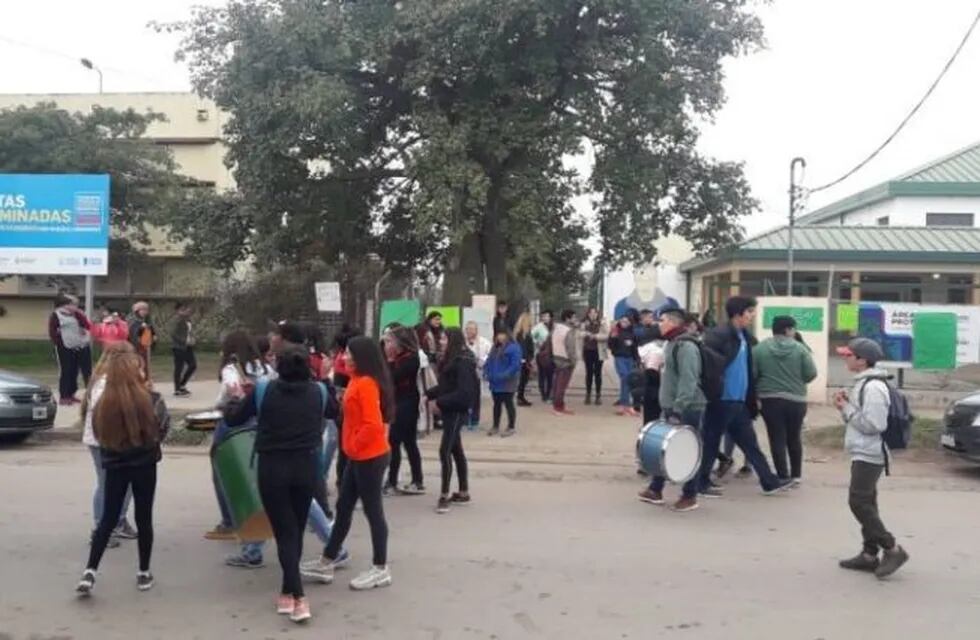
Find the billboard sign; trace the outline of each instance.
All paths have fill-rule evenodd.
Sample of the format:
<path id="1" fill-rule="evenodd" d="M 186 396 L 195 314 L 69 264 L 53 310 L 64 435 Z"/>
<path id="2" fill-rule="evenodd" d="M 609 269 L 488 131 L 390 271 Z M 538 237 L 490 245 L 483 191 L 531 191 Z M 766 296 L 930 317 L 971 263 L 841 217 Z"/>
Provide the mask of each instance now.
<path id="1" fill-rule="evenodd" d="M 108 275 L 109 205 L 109 175 L 37 174 L 0 174 L 0 274 Z"/>

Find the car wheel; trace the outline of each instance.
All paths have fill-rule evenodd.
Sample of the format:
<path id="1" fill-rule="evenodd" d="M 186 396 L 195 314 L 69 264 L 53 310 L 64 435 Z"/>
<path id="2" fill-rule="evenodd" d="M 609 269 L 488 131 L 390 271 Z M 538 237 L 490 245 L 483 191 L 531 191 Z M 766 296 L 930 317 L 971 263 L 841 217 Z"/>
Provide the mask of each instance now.
<path id="1" fill-rule="evenodd" d="M 20 444 L 26 441 L 31 435 L 30 433 L 18 433 L 16 434 L 0 434 L 0 444 Z"/>

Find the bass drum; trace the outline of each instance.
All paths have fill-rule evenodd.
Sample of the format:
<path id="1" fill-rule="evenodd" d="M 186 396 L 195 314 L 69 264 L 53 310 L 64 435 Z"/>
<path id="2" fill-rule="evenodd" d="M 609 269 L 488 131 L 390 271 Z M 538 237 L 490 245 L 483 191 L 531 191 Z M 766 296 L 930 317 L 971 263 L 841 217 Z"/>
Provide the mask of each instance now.
<path id="1" fill-rule="evenodd" d="M 262 503 L 257 484 L 257 471 L 253 456 L 256 434 L 256 428 L 245 428 L 234 433 L 213 448 L 211 454 L 212 462 L 231 514 L 234 528 L 239 539 L 244 542 L 260 542 L 273 537 L 272 529 Z"/>
<path id="2" fill-rule="evenodd" d="M 695 476 L 701 466 L 702 446 L 698 433 L 694 428 L 684 425 L 674 425 L 660 419 L 647 424 L 640 431 L 637 439 L 636 452 L 641 468 L 652 476 L 662 476 L 675 483 L 685 483 Z"/>

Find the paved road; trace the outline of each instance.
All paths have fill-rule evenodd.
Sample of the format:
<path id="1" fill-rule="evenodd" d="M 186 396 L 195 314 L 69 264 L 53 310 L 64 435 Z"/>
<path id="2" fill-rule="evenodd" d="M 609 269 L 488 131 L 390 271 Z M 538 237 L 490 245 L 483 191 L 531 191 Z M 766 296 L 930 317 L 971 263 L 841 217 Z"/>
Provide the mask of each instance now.
<path id="1" fill-rule="evenodd" d="M 960 467 L 929 466 L 887 482 L 881 500 L 887 520 L 913 555 L 908 567 L 887 584 L 836 569 L 835 557 L 857 549 L 858 535 L 846 509 L 843 465 L 811 465 L 805 488 L 784 497 L 764 498 L 750 481 L 733 481 L 726 497 L 683 516 L 634 501 L 639 484 L 629 464 L 515 464 L 488 453 L 473 469 L 474 504 L 440 517 L 432 511 L 434 496 L 392 498 L 387 504 L 392 533 L 390 553 L 395 585 L 373 593 L 351 593 L 344 583 L 309 587 L 316 617 L 308 629 L 298 629 L 271 613 L 280 574 L 271 555 L 265 569 L 247 572 L 223 567 L 219 558 L 233 546 L 201 540 L 201 532 L 214 521 L 215 508 L 208 481 L 208 460 L 198 452 L 169 450 L 161 468 L 157 510 L 156 589 L 143 595 L 135 590 L 136 551 L 132 541 L 107 555 L 94 599 L 80 603 L 71 593 L 87 552 L 92 471 L 83 449 L 63 444 L 0 450 L 0 486 L 4 486 L 0 525 L 0 639 L 71 638 L 213 639 L 239 632 L 249 638 L 597 638 L 770 638 L 837 639 L 907 637 L 975 638 L 980 620 L 980 552 L 977 545 L 980 472 Z M 350 539 L 357 569 L 370 557 L 366 523 L 358 516 Z M 431 488 L 437 465 L 427 456 L 426 467 Z M 520 437 L 507 441 L 516 455 L 522 447 Z"/>

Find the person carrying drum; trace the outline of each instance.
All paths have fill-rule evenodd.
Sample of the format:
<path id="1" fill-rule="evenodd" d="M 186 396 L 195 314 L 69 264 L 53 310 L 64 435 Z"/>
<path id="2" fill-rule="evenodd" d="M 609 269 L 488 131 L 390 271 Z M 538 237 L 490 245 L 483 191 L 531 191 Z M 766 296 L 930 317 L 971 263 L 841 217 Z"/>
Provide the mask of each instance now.
<path id="1" fill-rule="evenodd" d="M 293 622 L 303 622 L 311 618 L 310 606 L 303 589 L 300 568 L 304 532 L 318 482 L 324 418 L 336 418 L 337 406 L 321 383 L 312 381 L 308 352 L 303 346 L 289 345 L 281 351 L 277 359 L 278 379 L 265 383 L 263 398 L 258 396 L 258 386 L 252 388 L 248 396 L 229 411 L 227 421 L 230 427 L 240 426 L 257 419 L 256 441 L 258 487 L 264 509 L 269 519 L 276 540 L 283 579 L 277 606 L 278 614 L 289 615 Z"/>
<path id="2" fill-rule="evenodd" d="M 676 424 L 684 424 L 700 431 L 706 402 L 706 398 L 701 388 L 701 358 L 696 341 L 682 338 L 688 334 L 685 321 L 686 315 L 682 309 L 669 309 L 661 312 L 659 320 L 660 333 L 665 341 L 663 355 L 663 369 L 660 381 L 659 399 L 664 419 Z M 698 508 L 697 496 L 699 479 L 697 474 L 682 486 L 682 496 L 675 502 L 672 508 L 679 512 L 691 511 Z M 654 476 L 648 488 L 638 494 L 642 502 L 658 505 L 664 504 L 663 490 L 667 479 L 662 476 Z"/>

